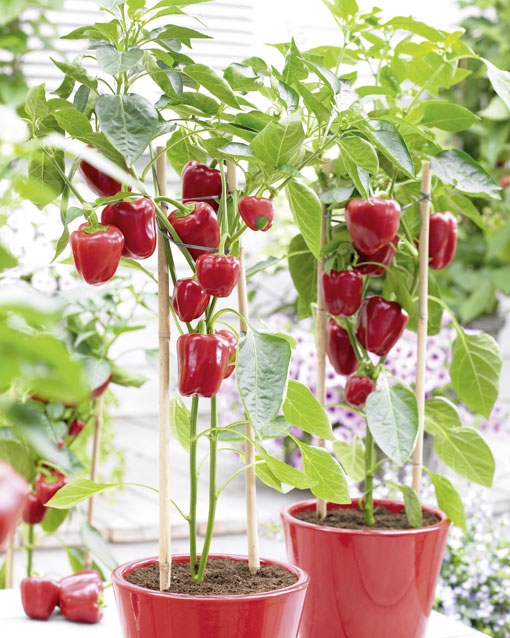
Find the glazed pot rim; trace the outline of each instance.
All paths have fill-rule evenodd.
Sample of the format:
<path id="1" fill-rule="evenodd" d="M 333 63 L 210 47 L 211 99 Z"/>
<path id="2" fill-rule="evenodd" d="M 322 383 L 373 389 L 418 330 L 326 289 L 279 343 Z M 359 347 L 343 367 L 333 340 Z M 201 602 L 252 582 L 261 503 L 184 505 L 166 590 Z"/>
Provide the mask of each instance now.
<path id="1" fill-rule="evenodd" d="M 436 523 L 418 528 L 400 529 L 354 529 L 333 527 L 325 525 L 319 525 L 300 520 L 294 516 L 294 512 L 299 509 L 301 511 L 312 509 L 317 503 L 317 499 L 308 499 L 291 504 L 281 511 L 282 520 L 290 524 L 305 528 L 314 529 L 325 533 L 370 536 L 397 536 L 428 533 L 432 533 L 440 529 L 449 528 L 450 522 L 445 513 L 438 509 L 427 505 L 422 505 L 422 511 L 432 513 L 439 519 Z M 392 499 L 374 499 L 374 506 L 381 505 L 398 505 L 404 507 L 404 502 Z M 361 499 L 355 498 L 351 500 L 354 505 Z M 342 505 L 332 504 L 334 508 L 339 508 L 343 507 Z"/>
<path id="2" fill-rule="evenodd" d="M 146 595 L 186 601 L 205 601 L 209 600 L 218 601 L 232 601 L 282 596 L 308 588 L 309 580 L 308 574 L 302 569 L 294 565 L 276 560 L 260 558 L 260 565 L 276 565 L 297 576 L 297 581 L 291 585 L 277 590 L 244 594 L 222 595 L 198 595 L 163 592 L 142 587 L 128 582 L 124 576 L 138 568 L 147 566 L 158 562 L 160 557 L 150 557 L 137 559 L 118 566 L 112 573 L 112 584 L 120 588 L 129 590 L 134 593 L 142 593 Z M 220 553 L 211 553 L 209 558 L 248 562 L 248 557 L 243 555 Z M 189 562 L 189 554 L 174 554 L 171 562 Z"/>

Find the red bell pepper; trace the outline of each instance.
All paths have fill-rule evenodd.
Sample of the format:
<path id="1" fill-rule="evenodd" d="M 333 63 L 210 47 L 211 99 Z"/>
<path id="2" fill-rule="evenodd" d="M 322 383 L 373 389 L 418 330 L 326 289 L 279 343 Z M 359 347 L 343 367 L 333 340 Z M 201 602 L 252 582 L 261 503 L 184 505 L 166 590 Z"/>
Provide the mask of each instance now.
<path id="1" fill-rule="evenodd" d="M 22 605 L 26 614 L 31 618 L 41 620 L 48 620 L 59 601 L 60 589 L 60 585 L 53 580 L 49 579 L 34 577 L 29 577 L 22 580 L 20 585 Z"/>
<path id="2" fill-rule="evenodd" d="M 15 527 L 20 512 L 24 505 L 28 486 L 27 481 L 18 474 L 11 466 L 0 460 L 0 543 L 1 545 Z"/>
<path id="3" fill-rule="evenodd" d="M 349 200 L 345 212 L 345 216 L 347 227 L 357 250 L 365 255 L 372 255 L 395 238 L 399 229 L 401 209 L 399 204 L 395 200 L 371 197 L 369 201 L 360 199 Z"/>
<path id="4" fill-rule="evenodd" d="M 109 197 L 115 195 L 122 190 L 122 184 L 104 173 L 84 160 L 79 164 L 79 170 L 89 188 L 93 192 L 99 197 Z M 92 147 L 88 147 L 94 150 L 98 150 Z"/>
<path id="5" fill-rule="evenodd" d="M 38 476 L 35 482 L 35 492 L 40 501 L 45 505 L 67 482 L 67 476 L 52 468 L 49 476 L 42 474 Z"/>
<path id="6" fill-rule="evenodd" d="M 41 523 L 48 511 L 48 508 L 43 504 L 38 496 L 32 492 L 28 492 L 26 495 L 22 511 L 22 518 L 25 523 L 33 525 Z"/>
<path id="7" fill-rule="evenodd" d="M 396 248 L 398 244 L 399 238 L 395 236 L 395 239 L 390 243 L 381 248 L 372 255 L 366 255 L 358 252 L 358 260 L 357 265 L 354 269 L 364 275 L 378 277 L 384 275 L 386 272 L 386 267 L 390 266 L 396 252 Z M 382 266 L 379 266 L 371 262 L 376 262 Z"/>
<path id="8" fill-rule="evenodd" d="M 97 286 L 105 283 L 113 277 L 118 267 L 124 244 L 124 237 L 119 229 L 113 225 L 89 234 L 84 230 L 90 226 L 86 223 L 81 225 L 78 230 L 71 233 L 70 239 L 75 265 L 78 272 L 88 284 Z"/>
<path id="9" fill-rule="evenodd" d="M 187 202 L 195 205 L 194 212 L 183 217 L 179 216 L 179 211 L 175 210 L 169 215 L 168 219 L 174 228 L 183 243 L 210 248 L 218 249 L 220 241 L 220 231 L 218 222 L 214 210 L 211 205 L 205 202 Z M 209 251 L 193 248 L 189 249 L 190 254 L 195 260 L 202 255 L 209 254 Z"/>
<path id="10" fill-rule="evenodd" d="M 181 335 L 177 341 L 178 363 L 178 382 L 179 392 L 185 396 L 199 396 L 209 398 L 217 394 L 226 373 L 230 357 L 230 345 L 225 338 L 216 334 L 200 334 L 196 333 Z"/>
<path id="11" fill-rule="evenodd" d="M 185 322 L 189 322 L 201 316 L 208 306 L 210 299 L 210 295 L 204 292 L 199 284 L 196 280 L 188 278 L 178 280 L 175 285 L 172 300 L 172 304 L 175 311 L 180 320 Z"/>
<path id="12" fill-rule="evenodd" d="M 359 341 L 365 349 L 381 357 L 387 355 L 401 336 L 408 322 L 408 313 L 396 302 L 390 302 L 379 296 L 372 296 L 364 299 L 360 307 L 356 335 Z"/>
<path id="13" fill-rule="evenodd" d="M 501 187 L 506 189 L 510 187 L 510 175 L 505 175 L 501 177 Z"/>
<path id="14" fill-rule="evenodd" d="M 441 270 L 447 267 L 453 260 L 455 256 L 457 245 L 458 224 L 457 219 L 453 213 L 448 211 L 435 213 L 430 216 L 429 247 L 430 268 L 437 270 Z"/>
<path id="15" fill-rule="evenodd" d="M 60 592 L 59 603 L 62 615 L 68 620 L 76 622 L 89 623 L 96 623 L 100 621 L 103 615 L 102 609 L 99 603 L 103 589 L 103 585 L 99 576 L 93 569 L 75 574 L 65 578 L 60 581 Z"/>
<path id="16" fill-rule="evenodd" d="M 225 379 L 231 376 L 235 369 L 236 365 L 236 354 L 238 342 L 237 343 L 237 338 L 234 333 L 230 330 L 226 329 L 216 331 L 216 334 L 224 338 L 228 342 L 229 346 L 229 364 L 225 373 L 224 377 Z"/>
<path id="17" fill-rule="evenodd" d="M 196 262 L 196 273 L 197 279 L 200 285 L 205 292 L 216 297 L 228 297 L 231 293 L 240 278 L 241 270 L 240 262 L 238 258 L 234 256 L 228 256 L 221 254 L 207 254 L 198 258 Z"/>
<path id="18" fill-rule="evenodd" d="M 99 573 L 99 572 L 93 569 L 87 569 L 68 575 L 70 576 L 63 577 L 60 581 L 60 586 L 66 586 L 70 584 L 74 584 L 78 583 L 82 584 L 91 583 L 89 582 L 95 583 L 98 587 L 100 591 L 104 591 L 103 582 Z"/>
<path id="19" fill-rule="evenodd" d="M 338 271 L 332 270 L 328 275 L 327 271 L 322 273 L 321 282 L 321 286 L 324 302 L 324 307 L 329 314 L 336 316 L 350 316 L 356 312 L 359 307 L 362 299 L 363 277 L 360 273 L 352 271 Z"/>
<path id="20" fill-rule="evenodd" d="M 194 200 L 195 198 L 210 197 L 206 202 L 217 212 L 220 205 L 212 198 L 220 198 L 222 194 L 222 189 L 221 172 L 217 169 L 211 168 L 194 160 L 186 164 L 181 174 L 182 190 L 183 201 L 187 203 Z"/>
<path id="21" fill-rule="evenodd" d="M 120 229 L 124 237 L 124 245 L 122 256 L 130 259 L 141 260 L 148 258 L 154 253 L 156 246 L 155 206 L 153 202 L 145 197 L 134 201 L 122 201 L 108 205 L 101 213 L 101 224 L 108 226 L 114 226 Z"/>
<path id="22" fill-rule="evenodd" d="M 238 206 L 239 212 L 241 217 L 247 226 L 252 230 L 256 231 L 260 230 L 266 232 L 272 227 L 274 218 L 274 204 L 273 200 L 265 198 L 252 196 L 247 196 L 240 199 Z"/>
<path id="23" fill-rule="evenodd" d="M 110 374 L 106 381 L 103 384 L 96 388 L 92 390 L 90 398 L 93 400 L 98 398 L 104 393 L 111 381 L 113 377 L 113 374 Z"/>
<path id="24" fill-rule="evenodd" d="M 72 437 L 76 437 L 77 436 L 82 432 L 86 425 L 83 421 L 79 420 L 73 420 L 68 429 L 68 435 Z"/>
<path id="25" fill-rule="evenodd" d="M 366 402 L 368 395 L 374 391 L 374 382 L 370 377 L 362 376 L 350 376 L 347 380 L 345 388 L 345 398 L 348 403 L 357 406 L 362 405 Z"/>
<path id="26" fill-rule="evenodd" d="M 335 319 L 330 318 L 327 324 L 326 345 L 326 350 L 328 357 L 336 372 L 339 374 L 347 376 L 353 374 L 359 367 L 359 363 L 349 338 L 348 334 L 338 323 Z"/>

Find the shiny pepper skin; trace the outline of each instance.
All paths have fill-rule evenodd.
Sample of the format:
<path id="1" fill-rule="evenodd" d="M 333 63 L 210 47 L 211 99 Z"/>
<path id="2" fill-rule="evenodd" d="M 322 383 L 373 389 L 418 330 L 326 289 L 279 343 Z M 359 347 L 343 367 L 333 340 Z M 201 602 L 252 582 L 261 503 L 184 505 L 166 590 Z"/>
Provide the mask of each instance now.
<path id="1" fill-rule="evenodd" d="M 216 331 L 216 334 L 224 338 L 228 342 L 229 346 L 229 361 L 230 363 L 227 368 L 224 377 L 225 379 L 231 376 L 235 369 L 235 364 L 237 347 L 238 343 L 237 338 L 234 333 L 230 330 L 226 329 Z"/>
<path id="2" fill-rule="evenodd" d="M 210 295 L 204 292 L 198 282 L 193 279 L 190 278 L 178 280 L 175 285 L 172 300 L 172 305 L 178 318 L 184 322 L 190 322 L 199 317 L 205 312 L 210 300 Z"/>
<path id="3" fill-rule="evenodd" d="M 228 256 L 220 254 L 208 254 L 198 258 L 196 262 L 196 273 L 197 279 L 204 292 L 216 297 L 228 297 L 231 293 L 240 278 L 241 271 L 240 262 L 238 258 L 234 256 Z"/>
<path id="4" fill-rule="evenodd" d="M 91 191 L 99 197 L 109 197 L 115 195 L 122 190 L 122 184 L 104 173 L 84 160 L 79 164 L 79 170 Z M 90 149 L 94 148 L 89 146 Z"/>
<path id="5" fill-rule="evenodd" d="M 26 495 L 22 511 L 22 518 L 25 523 L 33 525 L 41 523 L 48 511 L 48 508 L 44 505 L 36 494 L 29 492 Z"/>
<path id="6" fill-rule="evenodd" d="M 256 231 L 260 230 L 266 232 L 272 227 L 274 218 L 274 202 L 270 199 L 252 196 L 248 196 L 240 199 L 238 206 L 239 212 L 241 217 L 247 226 L 252 230 Z"/>
<path id="7" fill-rule="evenodd" d="M 114 226 L 108 226 L 106 230 L 99 230 L 93 233 L 88 233 L 83 230 L 89 227 L 87 223 L 80 225 L 79 229 L 71 234 L 70 241 L 74 260 L 77 271 L 88 284 L 96 286 L 106 283 L 114 276 L 119 264 L 124 245 L 124 237 L 119 229 Z"/>
<path id="8" fill-rule="evenodd" d="M 374 382 L 370 377 L 362 376 L 350 376 L 347 380 L 345 388 L 345 400 L 352 405 L 357 406 L 362 405 L 366 402 L 368 395 L 374 391 Z"/>
<path id="9" fill-rule="evenodd" d="M 216 395 L 226 374 L 230 357 L 230 345 L 225 338 L 216 334 L 200 334 L 196 333 L 181 335 L 177 341 L 178 365 L 178 382 L 179 392 L 184 396 L 197 396 L 209 398 Z"/>
<path id="10" fill-rule="evenodd" d="M 384 266 L 389 267 L 393 260 L 395 254 L 399 239 L 397 236 L 392 242 L 382 247 L 372 255 L 365 255 L 361 253 L 358 253 L 358 265 L 353 269 L 364 275 L 376 277 L 382 276 L 386 273 L 386 269 Z M 382 265 L 381 266 L 371 263 L 364 263 L 366 262 L 376 262 Z"/>
<path id="11" fill-rule="evenodd" d="M 333 270 L 329 273 L 323 272 L 321 278 L 321 288 L 323 296 L 325 310 L 330 314 L 336 316 L 350 316 L 354 314 L 360 306 L 362 298 L 363 277 L 359 272 L 351 271 L 337 271 Z"/>
<path id="12" fill-rule="evenodd" d="M 386 355 L 396 343 L 401 336 L 408 322 L 408 315 L 397 302 L 386 301 L 381 295 L 364 298 L 359 310 L 356 334 L 359 341 L 365 349 L 381 357 Z"/>
<path id="13" fill-rule="evenodd" d="M 187 202 L 195 205 L 194 212 L 184 217 L 178 217 L 178 211 L 176 210 L 169 215 L 168 219 L 174 228 L 183 243 L 210 248 L 218 249 L 220 241 L 220 231 L 219 226 L 215 212 L 211 205 L 205 202 Z M 190 247 L 189 252 L 193 259 L 197 259 L 202 255 L 212 254 L 208 251 Z"/>
<path id="14" fill-rule="evenodd" d="M 39 578 L 35 577 L 29 577 L 22 580 L 20 586 L 22 604 L 26 615 L 33 619 L 44 620 L 48 619 L 57 605 L 59 600 L 60 590 L 60 584 L 50 579 Z"/>
<path id="15" fill-rule="evenodd" d="M 62 615 L 68 620 L 76 622 L 89 623 L 93 624 L 99 622 L 103 616 L 103 612 L 99 604 L 99 600 L 103 587 L 99 574 L 93 570 L 88 570 L 71 575 L 65 578 L 60 581 L 60 589 L 59 604 Z"/>
<path id="16" fill-rule="evenodd" d="M 76 437 L 77 436 L 82 432 L 86 425 L 83 421 L 79 420 L 73 420 L 68 429 L 68 435 L 72 437 Z"/>
<path id="17" fill-rule="evenodd" d="M 435 213 L 430 216 L 429 243 L 429 256 L 430 260 L 429 267 L 435 270 L 441 270 L 447 267 L 453 260 L 455 256 L 457 245 L 458 224 L 457 219 L 453 213 L 448 211 Z"/>
<path id="18" fill-rule="evenodd" d="M 157 238 L 155 220 L 155 207 L 153 202 L 145 197 L 134 201 L 121 201 L 108 205 L 101 213 L 101 224 L 108 226 L 112 225 L 119 228 L 124 237 L 123 257 L 138 260 L 143 260 L 151 256 L 155 252 Z"/>
<path id="19" fill-rule="evenodd" d="M 19 513 L 25 503 L 26 494 L 28 489 L 28 482 L 18 474 L 11 466 L 0 460 L 0 543 L 1 545 L 14 528 L 16 524 Z"/>
<path id="20" fill-rule="evenodd" d="M 63 474 L 52 468 L 51 473 L 51 478 L 42 474 L 38 476 L 35 482 L 35 492 L 40 501 L 45 505 L 67 482 L 67 477 Z"/>
<path id="21" fill-rule="evenodd" d="M 348 334 L 338 323 L 335 319 L 331 318 L 327 322 L 326 345 L 326 352 L 331 363 L 337 373 L 346 376 L 353 374 L 359 367 L 359 362 L 353 349 Z"/>
<path id="22" fill-rule="evenodd" d="M 369 201 L 358 199 L 350 200 L 345 211 L 345 217 L 348 230 L 353 240 L 354 245 L 359 252 L 365 255 L 372 255 L 395 238 L 399 229 L 401 210 L 400 206 L 396 200 L 371 197 Z"/>
<path id="23" fill-rule="evenodd" d="M 222 194 L 222 184 L 220 170 L 211 168 L 194 160 L 186 164 L 181 174 L 183 203 L 188 203 L 196 198 L 207 197 L 212 197 L 207 202 L 217 213 L 219 205 L 213 198 L 219 198 Z"/>

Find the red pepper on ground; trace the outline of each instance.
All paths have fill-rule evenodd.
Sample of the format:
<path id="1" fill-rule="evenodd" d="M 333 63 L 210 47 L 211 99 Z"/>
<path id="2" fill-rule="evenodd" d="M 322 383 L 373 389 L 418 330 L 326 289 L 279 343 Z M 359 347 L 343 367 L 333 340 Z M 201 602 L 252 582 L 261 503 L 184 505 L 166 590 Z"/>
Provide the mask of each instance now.
<path id="1" fill-rule="evenodd" d="M 364 299 L 360 307 L 356 335 L 358 339 L 365 349 L 381 357 L 386 355 L 400 338 L 408 322 L 408 314 L 398 303 L 388 301 L 380 296 L 372 296 Z"/>
<path id="2" fill-rule="evenodd" d="M 44 505 L 36 494 L 29 492 L 26 495 L 22 511 L 22 518 L 25 523 L 33 525 L 41 523 L 48 511 L 48 508 Z"/>
<path id="3" fill-rule="evenodd" d="M 397 236 L 392 242 L 382 247 L 372 255 L 366 255 L 358 252 L 358 260 L 357 265 L 354 269 L 364 275 L 378 277 L 383 275 L 387 272 L 385 266 L 390 266 L 393 260 L 399 240 Z M 380 266 L 371 263 L 364 263 L 367 262 L 376 262 L 382 265 Z"/>
<path id="4" fill-rule="evenodd" d="M 103 590 L 103 586 L 99 574 L 93 570 L 88 570 L 63 578 L 60 582 L 60 592 L 59 603 L 62 615 L 68 620 L 76 622 L 89 623 L 98 623 L 104 614 L 99 604 L 100 595 Z"/>
<path id="5" fill-rule="evenodd" d="M 63 474 L 52 468 L 50 477 L 43 474 L 38 476 L 35 482 L 35 492 L 40 501 L 45 504 L 52 498 L 54 494 L 60 490 L 67 482 L 67 477 Z"/>
<path id="6" fill-rule="evenodd" d="M 22 604 L 25 612 L 30 618 L 42 620 L 48 620 L 59 601 L 60 585 L 53 580 L 49 579 L 34 577 L 29 577 L 22 580 L 20 586 Z"/>
<path id="7" fill-rule="evenodd" d="M 357 406 L 364 404 L 366 402 L 368 395 L 374 391 L 374 382 L 370 377 L 362 376 L 350 376 L 347 380 L 345 388 L 345 398 L 348 403 Z"/>
<path id="8" fill-rule="evenodd" d="M 216 334 L 224 338 L 228 342 L 229 346 L 229 364 L 225 373 L 224 377 L 225 379 L 231 376 L 235 369 L 236 365 L 236 355 L 237 347 L 238 343 L 237 338 L 234 333 L 230 330 L 226 329 L 216 331 Z"/>
<path id="9" fill-rule="evenodd" d="M 18 474 L 11 466 L 0 460 L 0 545 L 4 541 L 14 528 L 19 514 L 25 503 L 26 495 L 28 488 L 28 482 Z"/>
<path id="10" fill-rule="evenodd" d="M 172 300 L 172 304 L 175 311 L 180 320 L 184 322 L 189 322 L 201 316 L 208 306 L 210 299 L 210 295 L 204 292 L 198 282 L 190 278 L 178 280 L 175 285 Z"/>
<path id="11" fill-rule="evenodd" d="M 228 297 L 231 293 L 240 278 L 241 271 L 240 262 L 238 258 L 234 256 L 228 256 L 220 254 L 207 254 L 198 258 L 196 262 L 196 273 L 197 279 L 200 285 L 205 292 L 216 297 Z"/>
<path id="12" fill-rule="evenodd" d="M 273 200 L 265 198 L 252 196 L 248 196 L 240 199 L 238 205 L 240 216 L 248 227 L 252 230 L 256 231 L 260 230 L 265 232 L 271 228 L 274 220 L 274 204 Z"/>
<path id="13" fill-rule="evenodd" d="M 175 210 L 169 215 L 168 219 L 174 228 L 183 243 L 211 248 L 218 249 L 220 241 L 220 231 L 218 222 L 214 210 L 211 205 L 205 202 L 187 202 L 195 204 L 194 212 L 183 217 L 179 217 L 179 211 Z M 202 255 L 210 254 L 209 251 L 191 248 L 189 251 L 193 259 L 197 259 Z"/>
<path id="14" fill-rule="evenodd" d="M 77 436 L 82 432 L 86 425 L 83 421 L 79 420 L 73 420 L 68 429 L 68 435 L 72 437 L 76 437 Z"/>
<path id="15" fill-rule="evenodd" d="M 124 244 L 124 237 L 119 229 L 114 226 L 109 226 L 104 230 L 99 230 L 93 233 L 87 233 L 84 229 L 89 228 L 89 224 L 83 223 L 76 232 L 75 230 L 71 235 L 70 239 L 75 265 L 78 272 L 88 284 L 97 286 L 105 283 L 113 277 L 118 267 Z"/>
<path id="16" fill-rule="evenodd" d="M 437 270 L 441 270 L 448 266 L 453 260 L 455 256 L 457 245 L 457 238 L 458 226 L 457 219 L 453 213 L 448 211 L 435 213 L 430 216 L 429 245 L 430 268 Z"/>
<path id="17" fill-rule="evenodd" d="M 360 273 L 352 271 L 338 271 L 332 270 L 329 275 L 326 271 L 322 273 L 321 284 L 325 308 L 328 313 L 335 316 L 350 316 L 356 312 L 360 304 L 362 299 L 363 277 Z"/>
<path id="18" fill-rule="evenodd" d="M 79 164 L 79 170 L 89 188 L 93 192 L 99 197 L 109 197 L 115 195 L 122 190 L 122 184 L 104 173 L 84 160 Z M 88 147 L 94 150 L 98 150 L 92 147 Z"/>
<path id="19" fill-rule="evenodd" d="M 396 236 L 399 228 L 401 209 L 399 204 L 395 200 L 371 197 L 369 201 L 360 199 L 349 200 L 345 212 L 345 217 L 348 230 L 353 240 L 354 245 L 359 252 L 365 255 L 372 255 L 384 246 L 390 243 Z"/>
<path id="20" fill-rule="evenodd" d="M 181 335 L 177 341 L 178 363 L 178 382 L 179 392 L 185 396 L 199 396 L 209 398 L 217 394 L 226 373 L 230 356 L 230 345 L 223 336 L 215 334 L 200 334 L 196 333 Z"/>
<path id="21" fill-rule="evenodd" d="M 221 174 L 219 170 L 211 168 L 194 160 L 186 164 L 181 174 L 182 190 L 182 195 L 184 203 L 188 203 L 196 198 L 207 197 L 212 198 L 205 201 L 217 212 L 220 205 L 212 197 L 222 197 L 222 189 Z"/>
<path id="22" fill-rule="evenodd" d="M 330 318 L 327 323 L 326 346 L 326 350 L 328 357 L 336 372 L 339 374 L 348 376 L 354 373 L 359 367 L 359 362 L 353 349 L 348 334 L 338 323 L 335 319 Z"/>
<path id="23" fill-rule="evenodd" d="M 124 236 L 124 244 L 122 256 L 130 259 L 141 260 L 148 258 L 154 253 L 156 246 L 155 206 L 153 202 L 145 197 L 134 201 L 122 201 L 108 205 L 101 213 L 101 223 L 108 226 L 112 225 L 118 228 Z"/>

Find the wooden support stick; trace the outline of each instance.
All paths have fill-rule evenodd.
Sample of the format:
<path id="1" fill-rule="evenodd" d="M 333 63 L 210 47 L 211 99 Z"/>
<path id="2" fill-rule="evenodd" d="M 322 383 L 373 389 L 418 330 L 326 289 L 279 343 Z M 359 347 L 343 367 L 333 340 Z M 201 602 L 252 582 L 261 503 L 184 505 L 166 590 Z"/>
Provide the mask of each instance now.
<path id="1" fill-rule="evenodd" d="M 13 586 L 13 570 L 14 564 L 15 542 L 16 533 L 17 529 L 17 524 L 8 536 L 7 543 L 5 558 L 5 589 L 11 589 Z"/>
<path id="2" fill-rule="evenodd" d="M 427 349 L 428 305 L 429 234 L 430 216 L 430 196 L 422 200 L 420 204 L 421 218 L 421 225 L 419 247 L 419 308 L 417 326 L 417 356 L 416 393 L 418 408 L 418 416 L 419 420 L 417 440 L 413 456 L 413 469 L 412 486 L 419 495 L 421 488 L 421 483 L 423 467 L 423 449 L 425 402 L 425 384 Z M 430 162 L 424 162 L 422 168 L 422 174 L 421 195 L 430 195 L 431 187 Z"/>
<path id="3" fill-rule="evenodd" d="M 96 483 L 100 457 L 100 450 L 103 419 L 104 395 L 100 395 L 95 402 L 94 427 L 93 447 L 92 454 L 90 480 Z M 94 516 L 95 496 L 90 496 L 88 503 L 87 521 L 89 525 L 93 525 Z M 92 564 L 92 557 L 89 549 L 86 547 L 84 559 L 84 569 L 90 569 Z"/>
<path id="4" fill-rule="evenodd" d="M 258 526 L 256 508 L 256 486 L 255 457 L 255 448 L 248 438 L 245 442 L 245 463 L 247 467 L 245 474 L 245 485 L 247 516 L 248 560 L 250 573 L 255 574 L 260 570 L 260 561 L 258 543 Z M 240 330 L 246 330 L 249 319 L 244 258 L 244 248 L 240 239 L 239 244 L 239 258 L 241 266 L 241 275 L 237 286 L 239 311 L 244 320 L 240 322 Z M 235 163 L 227 159 L 227 183 L 230 192 L 235 192 L 238 187 Z M 254 439 L 254 432 L 251 423 L 247 422 L 245 429 L 245 434 L 250 439 Z"/>
<path id="5" fill-rule="evenodd" d="M 159 311 L 159 492 L 160 518 L 159 549 L 160 591 L 169 590 L 171 582 L 171 522 L 170 479 L 170 323 L 169 288 L 169 274 L 163 235 L 158 234 L 158 289 Z M 164 147 L 158 147 L 156 169 L 159 195 L 166 196 L 166 155 L 162 152 Z"/>

